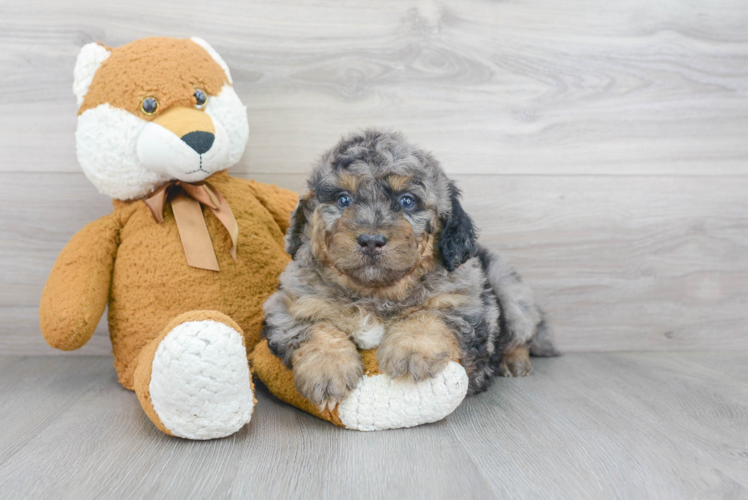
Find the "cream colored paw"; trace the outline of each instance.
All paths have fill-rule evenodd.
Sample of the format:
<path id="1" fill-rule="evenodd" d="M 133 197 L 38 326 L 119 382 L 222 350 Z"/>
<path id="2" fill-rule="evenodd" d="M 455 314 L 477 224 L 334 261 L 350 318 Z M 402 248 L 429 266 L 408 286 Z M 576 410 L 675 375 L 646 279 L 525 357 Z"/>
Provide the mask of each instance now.
<path id="1" fill-rule="evenodd" d="M 250 421 L 254 405 L 254 401 L 245 349 L 240 332 L 219 321 L 204 320 L 181 323 L 167 334 L 159 344 L 152 362 L 152 370 L 149 388 L 152 405 L 162 424 L 175 436 L 192 439 L 210 439 L 223 437 L 233 434 Z"/>
<path id="2" fill-rule="evenodd" d="M 457 362 L 451 361 L 435 377 L 417 382 L 407 379 L 392 379 L 389 375 L 380 374 L 363 377 L 355 388 L 340 404 L 337 408 L 339 419 L 346 428 L 355 430 L 368 431 L 411 427 L 440 420 L 453 412 L 466 396 L 468 387 L 468 377 L 464 368 Z"/>
<path id="3" fill-rule="evenodd" d="M 293 371 L 295 387 L 300 394 L 323 411 L 326 407 L 333 408 L 349 394 L 356 386 L 364 373 L 364 369 L 361 358 L 353 342 L 348 339 L 345 334 L 330 326 L 311 329 L 308 340 L 296 349 L 293 358 Z"/>

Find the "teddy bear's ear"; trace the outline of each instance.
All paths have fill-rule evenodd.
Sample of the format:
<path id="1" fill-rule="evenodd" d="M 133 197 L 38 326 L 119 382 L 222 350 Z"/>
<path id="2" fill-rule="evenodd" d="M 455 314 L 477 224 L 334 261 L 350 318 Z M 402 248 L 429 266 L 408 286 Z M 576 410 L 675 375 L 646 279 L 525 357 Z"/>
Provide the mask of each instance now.
<path id="1" fill-rule="evenodd" d="M 78 106 L 82 104 L 96 72 L 100 66 L 111 54 L 105 47 L 97 43 L 90 43 L 83 46 L 77 58 L 74 73 L 73 91 L 76 97 Z"/>
<path id="2" fill-rule="evenodd" d="M 230 71 L 227 65 L 220 55 L 204 40 L 200 38 L 196 37 L 191 37 L 190 39 L 197 44 L 207 51 L 211 57 L 215 60 L 224 71 L 230 84 L 233 84 L 233 82 Z"/>

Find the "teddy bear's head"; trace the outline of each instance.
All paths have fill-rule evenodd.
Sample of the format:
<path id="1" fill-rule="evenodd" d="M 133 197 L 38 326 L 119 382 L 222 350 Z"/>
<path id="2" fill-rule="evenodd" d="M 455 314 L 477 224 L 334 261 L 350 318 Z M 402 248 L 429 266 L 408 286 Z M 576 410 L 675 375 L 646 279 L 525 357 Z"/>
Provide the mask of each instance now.
<path id="1" fill-rule="evenodd" d="M 222 58 L 203 40 L 198 38 L 182 39 L 153 37 L 139 40 L 117 48 L 110 48 L 94 43 L 85 45 L 78 56 L 74 73 L 74 90 L 79 106 L 76 138 L 78 159 L 85 174 L 102 193 L 122 201 L 143 197 L 160 185 L 173 180 L 197 182 L 236 163 L 243 153 L 249 134 L 246 110 L 233 88 L 230 72 Z"/>

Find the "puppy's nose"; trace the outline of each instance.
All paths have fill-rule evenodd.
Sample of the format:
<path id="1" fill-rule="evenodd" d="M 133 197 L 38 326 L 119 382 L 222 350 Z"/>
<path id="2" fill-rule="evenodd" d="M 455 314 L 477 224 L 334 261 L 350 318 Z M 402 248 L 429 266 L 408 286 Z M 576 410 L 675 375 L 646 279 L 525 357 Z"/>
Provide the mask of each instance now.
<path id="1" fill-rule="evenodd" d="M 387 240 L 382 234 L 363 234 L 358 237 L 357 241 L 364 253 L 371 256 L 380 254 L 383 248 L 387 244 Z"/>
<path id="2" fill-rule="evenodd" d="M 182 141 L 183 141 L 199 154 L 203 154 L 208 151 L 212 147 L 215 137 L 212 133 L 201 131 L 192 131 L 181 137 Z"/>

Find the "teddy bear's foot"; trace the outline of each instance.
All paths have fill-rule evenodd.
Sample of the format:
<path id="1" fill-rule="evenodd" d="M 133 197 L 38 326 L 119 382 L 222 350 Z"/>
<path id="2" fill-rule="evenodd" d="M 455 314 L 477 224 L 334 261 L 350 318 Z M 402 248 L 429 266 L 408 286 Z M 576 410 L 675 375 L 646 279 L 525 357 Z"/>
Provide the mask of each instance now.
<path id="1" fill-rule="evenodd" d="M 361 351 L 365 374 L 344 400 L 333 408 L 319 408 L 302 396 L 295 388 L 293 372 L 285 367 L 279 358 L 272 354 L 268 346 L 267 340 L 263 340 L 251 353 L 253 371 L 275 396 L 286 402 L 334 424 L 353 430 L 370 431 L 411 427 L 440 420 L 452 413 L 466 397 L 469 380 L 466 371 L 459 363 L 451 361 L 432 378 L 416 382 L 411 379 L 394 379 L 378 370 L 376 350 Z"/>
<path id="2" fill-rule="evenodd" d="M 198 311 L 184 314 L 174 320 L 162 334 L 141 351 L 135 375 L 135 390 L 145 411 L 157 427 L 168 434 L 184 438 L 204 440 L 223 437 L 233 434 L 250 421 L 255 401 L 241 329 L 225 315 L 211 311 Z"/>
<path id="3" fill-rule="evenodd" d="M 464 368 L 457 362 L 451 361 L 433 378 L 417 382 L 408 379 L 404 380 L 394 379 L 384 374 L 380 374 L 363 377 L 356 388 L 338 406 L 336 410 L 341 423 L 347 428 L 363 431 L 368 431 L 411 427 L 441 420 L 454 411 L 466 396 L 468 387 L 468 377 Z"/>

